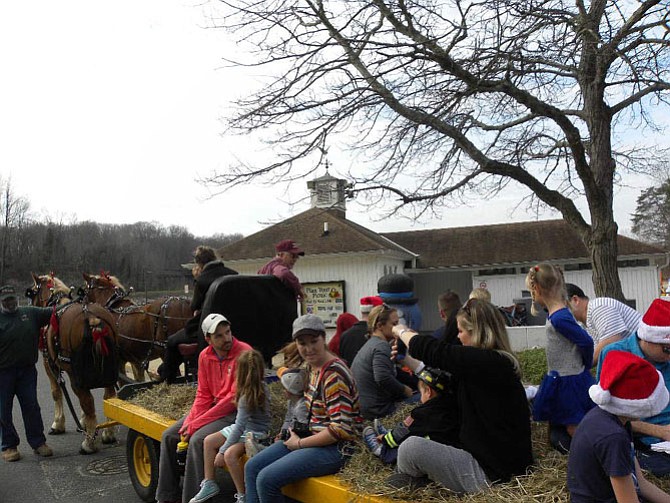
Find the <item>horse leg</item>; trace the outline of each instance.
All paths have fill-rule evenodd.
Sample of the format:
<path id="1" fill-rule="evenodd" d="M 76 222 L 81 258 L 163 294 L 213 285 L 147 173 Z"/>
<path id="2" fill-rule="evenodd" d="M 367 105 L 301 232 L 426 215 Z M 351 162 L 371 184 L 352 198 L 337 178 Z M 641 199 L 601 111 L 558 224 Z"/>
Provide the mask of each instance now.
<path id="1" fill-rule="evenodd" d="M 104 428 L 101 435 L 103 444 L 112 444 L 116 442 L 116 426 L 112 426 L 114 427 Z M 105 399 L 112 398 L 116 396 L 116 392 L 114 387 L 105 387 L 103 398 Z"/>
<path id="2" fill-rule="evenodd" d="M 141 364 L 135 362 L 131 362 L 131 367 L 133 374 L 134 380 L 137 382 L 144 382 L 145 380 L 145 372 L 141 365 Z"/>
<path id="3" fill-rule="evenodd" d="M 73 390 L 79 399 L 80 405 L 82 409 L 82 414 L 81 423 L 84 430 L 85 438 L 81 445 L 80 454 L 89 454 L 99 451 L 99 446 L 96 440 L 96 435 L 97 419 L 95 409 L 94 400 L 90 390 L 82 389 L 73 387 Z"/>
<path id="4" fill-rule="evenodd" d="M 65 418 L 63 404 L 63 393 L 49 364 L 46 355 L 42 359 L 46 374 L 49 380 L 51 390 L 52 398 L 54 402 L 54 420 L 49 431 L 49 435 L 65 434 Z"/>

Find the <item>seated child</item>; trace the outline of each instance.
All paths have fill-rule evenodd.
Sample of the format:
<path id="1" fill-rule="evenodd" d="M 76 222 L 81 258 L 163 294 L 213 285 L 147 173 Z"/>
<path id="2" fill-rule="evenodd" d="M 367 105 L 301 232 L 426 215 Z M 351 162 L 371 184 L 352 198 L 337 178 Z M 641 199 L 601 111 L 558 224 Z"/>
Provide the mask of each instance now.
<path id="1" fill-rule="evenodd" d="M 441 443 L 455 446 L 459 446 L 458 437 L 459 430 L 457 413 L 456 398 L 452 391 L 449 373 L 434 368 L 424 367 L 417 375 L 421 404 L 414 408 L 405 420 L 399 423 L 390 431 L 385 430 L 375 419 L 375 428 L 368 426 L 363 431 L 363 436 L 366 444 L 375 456 L 380 457 L 383 462 L 390 464 L 396 462 L 398 447 L 406 439 L 411 436 L 419 436 Z"/>
<path id="2" fill-rule="evenodd" d="M 274 439 L 275 441 L 281 439 L 283 435 L 288 434 L 288 428 L 292 426 L 295 421 L 306 423 L 308 414 L 304 393 L 307 382 L 307 373 L 305 369 L 282 367 L 276 372 L 285 391 L 285 394 L 288 400 L 287 411 L 282 425 L 280 434 Z M 256 436 L 251 433 L 247 435 L 245 443 L 247 456 L 251 457 L 269 445 L 272 441 L 259 440 Z"/>
<path id="3" fill-rule="evenodd" d="M 204 466 L 204 479 L 201 483 L 200 491 L 188 503 L 201 503 L 219 494 L 219 487 L 215 480 L 215 467 L 227 467 L 237 491 L 235 497 L 237 503 L 245 503 L 244 471 L 241 459 L 245 452 L 244 435 L 251 433 L 266 437 L 270 426 L 270 405 L 269 392 L 264 380 L 265 374 L 264 360 L 262 354 L 256 350 L 248 350 L 238 356 L 235 376 L 236 382 L 236 397 L 237 413 L 235 423 L 205 437 L 203 444 Z"/>
<path id="4" fill-rule="evenodd" d="M 669 394 L 661 374 L 648 362 L 631 353 L 613 350 L 604 357 L 599 382 L 589 388 L 589 395 L 597 406 L 588 412 L 578 426 L 572 439 L 568 462 L 567 483 L 572 503 L 593 502 L 598 501 L 607 502 L 670 501 L 670 496 L 644 478 L 635 456 L 630 426 L 630 420 L 655 415 L 668 404 Z"/>

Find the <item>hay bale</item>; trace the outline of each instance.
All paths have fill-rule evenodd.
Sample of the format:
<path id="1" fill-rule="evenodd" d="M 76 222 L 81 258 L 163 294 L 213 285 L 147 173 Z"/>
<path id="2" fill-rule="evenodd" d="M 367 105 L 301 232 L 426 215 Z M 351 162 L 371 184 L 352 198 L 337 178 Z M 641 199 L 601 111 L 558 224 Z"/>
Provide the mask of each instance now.
<path id="1" fill-rule="evenodd" d="M 171 419 L 177 420 L 189 412 L 195 397 L 196 389 L 193 385 L 169 385 L 166 383 L 162 383 L 141 391 L 128 400 L 130 402 Z"/>
<path id="2" fill-rule="evenodd" d="M 339 475 L 355 492 L 386 497 L 391 499 L 411 501 L 420 501 L 424 503 L 462 502 L 479 503 L 495 502 L 506 503 L 521 501 L 531 501 L 539 503 L 569 503 L 569 494 L 566 487 L 567 459 L 548 446 L 546 424 L 533 423 L 532 428 L 534 452 L 536 463 L 531 472 L 527 475 L 516 477 L 507 483 L 494 485 L 490 490 L 477 494 L 460 496 L 436 484 L 432 484 L 414 491 L 406 489 L 396 489 L 386 486 L 386 480 L 393 472 L 393 467 L 384 464 L 369 452 L 362 440 L 358 442 L 356 452 Z M 411 407 L 407 406 L 382 422 L 388 428 L 405 418 Z"/>

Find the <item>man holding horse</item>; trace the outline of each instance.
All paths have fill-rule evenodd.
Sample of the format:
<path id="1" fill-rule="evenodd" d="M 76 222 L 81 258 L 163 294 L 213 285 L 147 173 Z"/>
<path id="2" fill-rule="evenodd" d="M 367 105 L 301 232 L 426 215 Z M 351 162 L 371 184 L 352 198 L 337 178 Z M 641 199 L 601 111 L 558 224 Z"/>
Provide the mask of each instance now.
<path id="1" fill-rule="evenodd" d="M 251 346 L 233 337 L 229 321 L 221 314 L 211 313 L 203 321 L 200 327 L 209 346 L 199 354 L 198 367 L 198 387 L 194 402 L 189 413 L 164 432 L 161 438 L 159 476 L 156 497 L 159 502 L 188 502 L 199 490 L 200 482 L 204 477 L 203 441 L 206 436 L 232 424 L 235 419 L 235 373 L 238 357 L 242 352 L 250 350 Z M 176 448 L 181 436 L 189 443 L 186 461 L 182 493 L 180 498 L 179 483 L 179 475 L 176 463 Z"/>
<path id="2" fill-rule="evenodd" d="M 12 414 L 14 396 L 18 397 L 28 442 L 38 456 L 53 456 L 53 451 L 46 443 L 40 407 L 37 398 L 37 373 L 35 365 L 38 358 L 38 340 L 41 327 L 48 324 L 52 313 L 52 308 L 19 307 L 17 294 L 13 286 L 3 286 L 0 290 L 0 429 L 3 460 L 7 462 L 18 461 L 21 457 L 18 447 L 20 440 L 13 423 Z"/>

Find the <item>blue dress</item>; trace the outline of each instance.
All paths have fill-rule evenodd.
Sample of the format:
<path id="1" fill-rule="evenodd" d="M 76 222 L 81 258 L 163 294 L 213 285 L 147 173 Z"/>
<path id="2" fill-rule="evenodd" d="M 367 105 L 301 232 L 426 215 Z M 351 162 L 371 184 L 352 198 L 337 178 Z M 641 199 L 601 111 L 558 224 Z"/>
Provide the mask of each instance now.
<path id="1" fill-rule="evenodd" d="M 590 372 L 594 348 L 593 340 L 584 329 L 578 325 L 568 307 L 559 310 L 550 315 L 547 320 L 547 346 L 546 351 L 548 372 L 541 384 L 533 405 L 533 418 L 537 421 L 547 421 L 559 425 L 578 424 L 584 416 L 594 405 L 588 394 L 588 388 L 596 382 Z"/>

